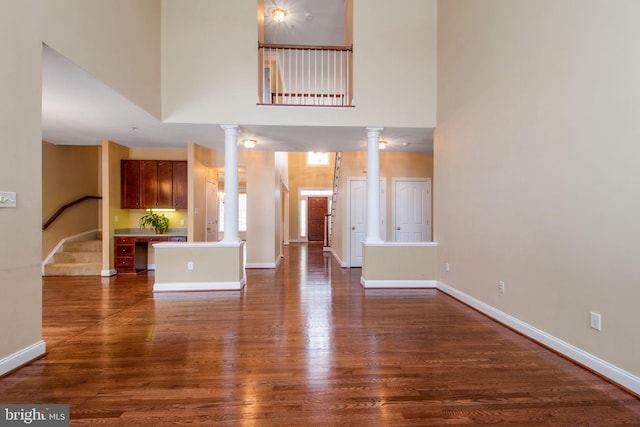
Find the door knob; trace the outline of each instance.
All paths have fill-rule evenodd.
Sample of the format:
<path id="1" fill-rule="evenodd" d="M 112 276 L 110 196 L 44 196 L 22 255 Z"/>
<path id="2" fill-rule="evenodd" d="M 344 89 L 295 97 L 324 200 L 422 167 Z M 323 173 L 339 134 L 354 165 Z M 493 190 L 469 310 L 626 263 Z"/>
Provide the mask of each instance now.
<path id="1" fill-rule="evenodd" d="M 352 228 L 352 229 L 354 232 L 356 228 L 355 227 L 354 225 Z"/>
<path id="2" fill-rule="evenodd" d="M 397 227 L 398 232 L 401 228 L 402 227 Z"/>

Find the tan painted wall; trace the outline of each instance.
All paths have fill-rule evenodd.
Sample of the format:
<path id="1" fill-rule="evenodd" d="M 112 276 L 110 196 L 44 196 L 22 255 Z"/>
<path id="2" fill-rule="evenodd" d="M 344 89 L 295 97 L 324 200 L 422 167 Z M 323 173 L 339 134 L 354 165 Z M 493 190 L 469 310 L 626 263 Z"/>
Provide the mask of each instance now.
<path id="1" fill-rule="evenodd" d="M 292 152 L 288 154 L 289 159 L 288 163 L 290 176 L 290 182 L 289 231 L 291 240 L 301 240 L 299 227 L 300 219 L 300 201 L 299 192 L 301 188 L 323 188 L 332 189 L 333 185 L 333 175 L 335 164 L 335 153 L 331 153 L 330 158 L 330 164 L 327 166 L 307 166 L 307 152 Z"/>
<path id="2" fill-rule="evenodd" d="M 415 245 L 392 245 L 364 245 L 363 251 L 362 276 L 367 280 L 383 280 L 387 281 L 392 280 L 405 280 L 410 281 L 435 280 L 436 276 L 436 257 L 437 247 L 433 246 Z"/>
<path id="3" fill-rule="evenodd" d="M 188 232 L 188 240 L 192 242 L 201 242 L 206 241 L 206 178 L 208 175 L 208 167 L 211 162 L 211 151 L 192 143 L 189 146 L 189 169 L 188 184 L 189 190 L 188 209 L 189 223 Z"/>
<path id="4" fill-rule="evenodd" d="M 42 141 L 42 213 L 43 223 L 51 217 L 60 208 L 66 204 L 87 195 L 100 196 L 101 192 L 99 184 L 99 158 L 100 150 L 98 146 L 68 146 L 52 144 Z M 43 260 L 62 239 L 100 228 L 100 210 L 101 202 L 97 200 L 87 200 L 68 209 L 52 223 L 50 227 L 42 232 L 42 254 Z"/>
<path id="5" fill-rule="evenodd" d="M 276 231 L 276 213 L 280 208 L 280 187 L 276 183 L 276 174 L 274 152 L 244 150 L 243 155 L 243 164 L 251 166 L 246 168 L 247 210 L 246 255 L 247 263 L 260 264 L 267 264 L 276 262 L 279 256 L 275 249 L 278 245 Z"/>
<path id="6" fill-rule="evenodd" d="M 640 1 L 456 1 L 439 1 L 438 129 L 435 144 L 435 238 L 439 242 L 438 279 L 459 290 L 633 374 L 640 375 L 640 344 L 637 319 L 640 284 L 638 233 L 640 175 L 638 169 L 640 130 L 637 113 L 640 109 L 640 25 Z M 602 332 L 589 328 L 589 311 L 602 314 Z M 499 294 L 497 284 L 500 279 L 506 283 L 506 293 Z M 444 273 L 444 262 L 450 263 L 451 272 Z"/>
<path id="7" fill-rule="evenodd" d="M 18 208 L 14 209 L 2 209 L 0 231 L 4 238 L 0 251 L 0 359 L 13 354 L 41 340 L 41 305 L 42 213 L 41 114 L 42 46 L 43 41 L 75 62 L 105 83 L 152 113 L 158 115 L 160 110 L 159 26 L 160 4 L 155 0 L 128 1 L 28 0 L 23 1 L 1 0 L 0 5 L 0 53 L 8 67 L 0 67 L 0 156 L 5 161 L 0 173 L 3 191 L 17 191 Z"/>
<path id="8" fill-rule="evenodd" d="M 289 186 L 288 169 L 288 154 L 283 152 L 276 152 L 274 155 L 275 164 L 274 185 L 275 191 L 278 195 L 274 200 L 274 228 L 275 232 L 274 247 L 274 252 L 277 258 L 283 257 L 283 245 L 286 239 L 288 242 L 288 235 L 285 237 L 285 232 L 288 227 L 285 224 L 285 218 L 287 214 L 285 212 L 288 195 L 287 190 Z"/>
<path id="9" fill-rule="evenodd" d="M 103 250 L 103 272 L 113 270 L 115 265 L 113 234 L 115 229 L 120 228 L 128 228 L 129 224 L 129 209 L 120 209 L 121 185 L 121 160 L 129 158 L 129 148 L 110 141 L 103 141 L 102 146 L 102 192 L 103 198 L 102 202 L 103 206 L 102 214 L 103 234 L 104 237 L 102 246 Z"/>
<path id="10" fill-rule="evenodd" d="M 163 114 L 168 121 L 206 123 L 214 119 L 219 123 L 240 123 L 274 125 L 291 125 L 369 126 L 373 123 L 379 126 L 435 127 L 436 49 L 436 0 L 404 0 L 401 7 L 390 7 L 387 0 L 355 0 L 353 7 L 354 78 L 353 85 L 355 109 L 278 109 L 258 107 L 258 75 L 256 71 L 258 62 L 256 8 L 257 2 L 253 0 L 224 1 L 220 0 L 191 0 L 187 8 L 182 0 L 162 0 L 162 38 Z"/>
<path id="11" fill-rule="evenodd" d="M 238 247 L 164 247 L 160 244 L 155 247 L 156 257 L 155 283 L 171 283 L 227 282 L 238 282 L 244 278 L 244 270 L 242 266 L 242 244 Z M 187 270 L 187 262 L 193 262 L 193 270 Z"/>

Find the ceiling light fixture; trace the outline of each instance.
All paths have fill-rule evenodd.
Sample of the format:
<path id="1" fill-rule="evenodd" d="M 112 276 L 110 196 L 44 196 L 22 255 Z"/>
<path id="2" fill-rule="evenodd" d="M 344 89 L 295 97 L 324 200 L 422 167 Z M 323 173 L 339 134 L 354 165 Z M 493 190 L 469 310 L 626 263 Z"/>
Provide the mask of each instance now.
<path id="1" fill-rule="evenodd" d="M 251 139 L 244 139 L 243 142 L 244 147 L 248 149 L 256 148 L 255 147 L 258 141 Z"/>
<path id="2" fill-rule="evenodd" d="M 278 23 L 279 23 L 283 22 L 287 14 L 285 10 L 278 8 L 276 8 L 272 10 L 271 15 L 274 21 Z"/>
<path id="3" fill-rule="evenodd" d="M 380 141 L 379 142 L 379 148 L 380 150 L 384 150 L 387 146 L 387 141 L 382 140 Z"/>

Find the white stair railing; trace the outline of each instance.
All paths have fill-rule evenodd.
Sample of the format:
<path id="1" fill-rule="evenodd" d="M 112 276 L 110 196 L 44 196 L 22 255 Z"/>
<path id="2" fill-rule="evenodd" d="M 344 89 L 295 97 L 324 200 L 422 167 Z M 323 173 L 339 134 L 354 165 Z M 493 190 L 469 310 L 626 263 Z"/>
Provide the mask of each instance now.
<path id="1" fill-rule="evenodd" d="M 336 214 L 337 198 L 338 194 L 340 174 L 342 157 L 342 152 L 336 152 L 333 179 L 333 187 L 331 205 L 330 212 L 331 210 L 330 217 L 328 235 L 328 245 L 330 248 L 332 241 L 333 233 Z"/>
<path id="2" fill-rule="evenodd" d="M 259 56 L 261 64 L 261 71 L 259 80 L 260 96 L 260 104 L 285 105 L 346 106 L 352 106 L 352 48 L 340 46 L 314 46 L 267 44 L 259 43 Z"/>

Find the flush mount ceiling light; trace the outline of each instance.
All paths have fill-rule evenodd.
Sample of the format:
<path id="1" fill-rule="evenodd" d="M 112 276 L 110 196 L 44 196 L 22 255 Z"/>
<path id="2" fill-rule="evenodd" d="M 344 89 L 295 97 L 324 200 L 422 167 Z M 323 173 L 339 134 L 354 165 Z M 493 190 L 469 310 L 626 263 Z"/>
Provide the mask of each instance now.
<path id="1" fill-rule="evenodd" d="M 287 14 L 285 10 L 278 8 L 274 8 L 271 13 L 272 19 L 276 22 L 280 23 L 283 22 Z"/>
<path id="2" fill-rule="evenodd" d="M 380 150 L 384 150 L 387 146 L 387 141 L 382 140 L 380 141 L 379 142 L 379 148 Z"/>
<path id="3" fill-rule="evenodd" d="M 256 148 L 255 147 L 258 141 L 251 139 L 244 139 L 243 142 L 244 147 L 248 149 Z"/>

